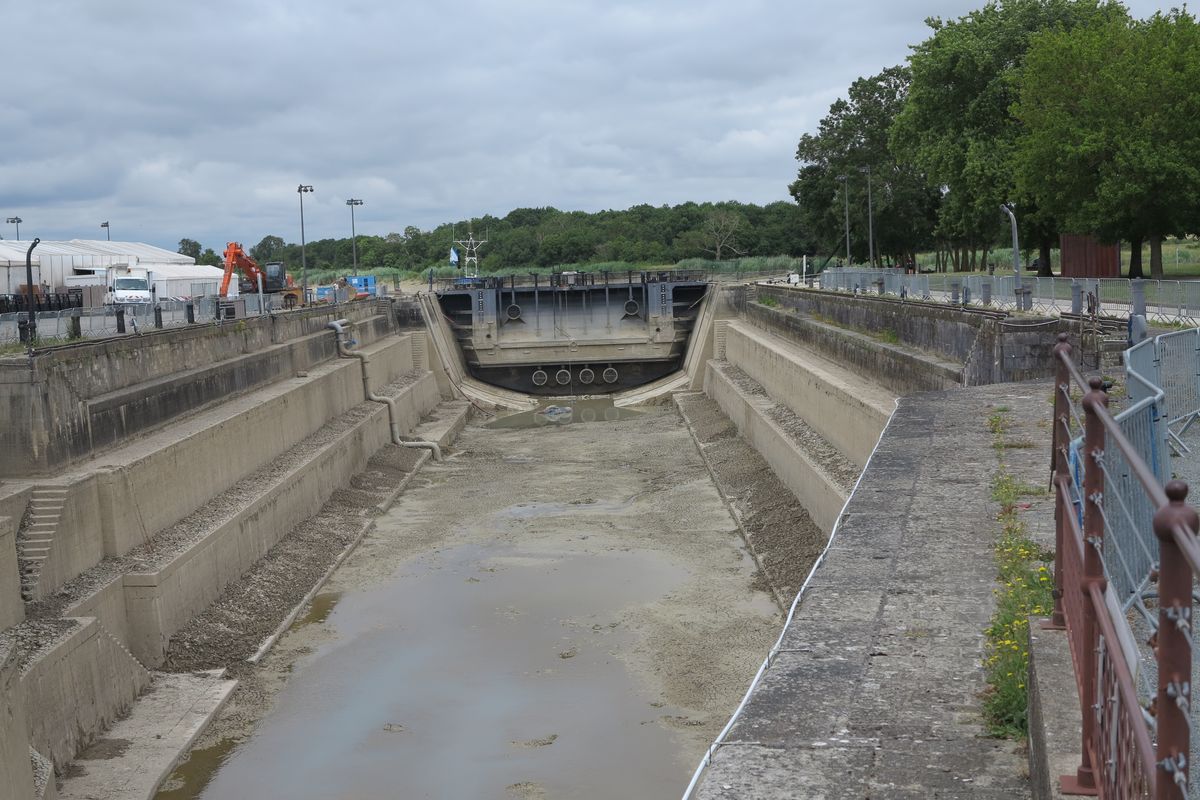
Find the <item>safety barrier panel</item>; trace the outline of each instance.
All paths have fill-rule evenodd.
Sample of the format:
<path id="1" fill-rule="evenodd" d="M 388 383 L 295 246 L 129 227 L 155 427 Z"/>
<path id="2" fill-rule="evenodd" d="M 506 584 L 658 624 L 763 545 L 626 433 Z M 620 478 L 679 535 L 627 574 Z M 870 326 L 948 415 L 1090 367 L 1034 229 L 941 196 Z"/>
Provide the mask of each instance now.
<path id="1" fill-rule="evenodd" d="M 992 308 L 1000 310 L 1021 310 L 1051 314 L 1093 314 L 1114 317 L 1127 317 L 1136 310 L 1151 320 L 1189 324 L 1200 323 L 1200 282 L 1196 281 L 1042 277 L 1024 274 L 1020 281 L 1024 300 L 1018 301 L 1016 276 L 1011 274 L 969 275 L 952 273 L 908 274 L 898 269 L 830 268 L 818 274 L 821 289 L 890 295 L 917 300 Z"/>
<path id="2" fill-rule="evenodd" d="M 1065 333 L 1054 350 L 1057 363 L 1053 427 L 1053 482 L 1056 495 L 1055 608 L 1047 627 L 1067 630 L 1082 713 L 1081 759 L 1075 774 L 1061 778 L 1062 792 L 1113 797 L 1187 798 L 1191 740 L 1192 591 L 1194 575 L 1200 574 L 1200 518 L 1185 501 L 1189 487 L 1171 477 L 1166 435 L 1166 393 L 1153 383 L 1155 342 L 1147 341 L 1128 352 L 1131 406 L 1115 417 L 1108 412 L 1108 396 L 1100 378 L 1085 380 L 1074 363 Z M 1078 408 L 1072 395 L 1075 389 L 1083 392 Z"/>

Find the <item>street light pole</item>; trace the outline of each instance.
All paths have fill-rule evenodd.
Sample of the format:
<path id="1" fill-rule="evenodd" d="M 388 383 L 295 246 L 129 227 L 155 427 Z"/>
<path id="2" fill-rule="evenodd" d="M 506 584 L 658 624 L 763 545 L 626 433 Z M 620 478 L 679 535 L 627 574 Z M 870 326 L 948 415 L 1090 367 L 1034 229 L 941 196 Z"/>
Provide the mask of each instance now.
<path id="1" fill-rule="evenodd" d="M 1017 220 L 1014 213 L 1010 207 L 1005 204 L 1001 204 L 1000 209 L 1010 218 L 1013 249 L 1013 263 L 1015 280 L 1014 283 L 1018 301 L 1018 307 L 1020 310 L 1022 301 L 1021 288 L 1021 275 Z"/>
<path id="2" fill-rule="evenodd" d="M 354 207 L 363 205 L 363 200 L 351 198 L 345 202 L 350 207 L 352 222 L 352 240 L 353 268 L 356 275 L 358 271 L 357 266 L 356 231 L 355 226 L 354 211 Z"/>
<path id="3" fill-rule="evenodd" d="M 844 174 L 837 176 L 843 185 L 843 193 L 845 204 L 845 235 L 846 257 L 846 267 L 851 266 L 850 235 L 849 218 L 848 191 L 848 176 Z"/>
<path id="4" fill-rule="evenodd" d="M 308 305 L 308 294 L 305 237 L 304 227 L 303 194 L 314 192 L 312 185 L 306 185 L 300 184 L 297 189 L 299 196 L 302 249 L 302 285 L 303 305 Z"/>
<path id="5" fill-rule="evenodd" d="M 6 222 L 10 224 L 14 224 L 16 227 L 16 240 L 20 241 L 19 229 L 19 225 L 23 220 L 17 216 L 6 218 Z"/>
<path id="6" fill-rule="evenodd" d="M 106 240 L 111 241 L 110 225 L 108 221 L 100 223 L 100 228 L 105 229 L 106 233 Z"/>
<path id="7" fill-rule="evenodd" d="M 873 239 L 873 214 L 872 191 L 872 175 L 870 165 L 866 165 L 865 169 L 867 177 L 868 187 L 868 211 L 869 233 L 869 257 L 871 267 L 875 266 L 874 258 L 875 254 Z"/>

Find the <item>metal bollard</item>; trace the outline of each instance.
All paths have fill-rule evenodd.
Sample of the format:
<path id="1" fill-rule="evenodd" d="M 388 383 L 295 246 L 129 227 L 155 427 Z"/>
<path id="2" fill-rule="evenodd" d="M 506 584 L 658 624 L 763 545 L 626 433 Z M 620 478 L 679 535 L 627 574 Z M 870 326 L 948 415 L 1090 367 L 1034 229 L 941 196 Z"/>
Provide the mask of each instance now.
<path id="1" fill-rule="evenodd" d="M 1130 281 L 1131 293 L 1131 314 L 1146 317 L 1145 282 L 1143 279 L 1134 279 Z"/>
<path id="2" fill-rule="evenodd" d="M 189 302 L 186 305 L 186 320 L 188 324 L 195 324 L 195 308 L 193 303 Z"/>
<path id="3" fill-rule="evenodd" d="M 116 311 L 116 316 L 117 332 L 121 334 L 126 333 L 125 314 L 125 309 L 118 307 Z"/>
<path id="4" fill-rule="evenodd" d="M 163 317 L 161 307 L 157 305 L 154 308 L 154 326 L 159 329 L 163 328 Z"/>

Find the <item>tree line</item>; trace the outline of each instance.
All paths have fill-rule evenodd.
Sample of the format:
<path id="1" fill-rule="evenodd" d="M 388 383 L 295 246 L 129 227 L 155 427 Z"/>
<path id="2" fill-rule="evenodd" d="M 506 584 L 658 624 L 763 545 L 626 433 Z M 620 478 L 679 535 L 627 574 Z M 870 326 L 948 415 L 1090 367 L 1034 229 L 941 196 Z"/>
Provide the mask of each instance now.
<path id="1" fill-rule="evenodd" d="M 758 205 L 732 201 L 716 203 L 689 202 L 673 206 L 638 205 L 628 209 L 595 212 L 563 211 L 551 207 L 515 209 L 503 217 L 491 216 L 445 223 L 427 231 L 414 226 L 382 236 L 358 235 L 356 244 L 359 272 L 414 273 L 448 265 L 452 245 L 459 250 L 460 259 L 465 255 L 455 242 L 473 234 L 477 240 L 488 240 L 479 250 L 479 269 L 491 273 L 579 265 L 611 264 L 622 269 L 630 265 L 664 265 L 692 258 L 720 261 L 748 256 L 800 255 L 811 252 L 812 243 L 803 236 L 797 205 L 787 201 Z M 309 271 L 348 273 L 354 260 L 351 238 L 307 241 L 304 254 Z M 282 261 L 295 273 L 301 263 L 301 246 L 270 234 L 249 249 L 250 255 L 260 263 Z M 180 241 L 179 252 L 196 258 L 198 263 L 221 264 L 221 256 L 193 239 Z"/>
<path id="2" fill-rule="evenodd" d="M 1108 243 L 1131 242 L 1130 277 L 1142 277 L 1142 242 L 1150 244 L 1151 276 L 1162 276 L 1162 238 L 1200 233 L 1200 40 L 1200 27 L 1186 11 L 1160 12 L 1145 20 L 1134 19 L 1121 3 L 1090 0 L 1003 0 L 951 21 L 927 19 L 931 35 L 914 47 L 907 63 L 855 81 L 820 122 L 817 132 L 801 137 L 797 150 L 798 176 L 789 188 L 799 207 L 802 226 L 823 253 L 843 247 L 848 214 L 852 259 L 868 260 L 868 190 L 873 213 L 876 263 L 905 263 L 917 252 L 935 251 L 940 267 L 958 270 L 985 268 L 988 248 L 1006 241 L 1009 225 L 999 206 L 1010 203 L 1019 219 L 1021 239 L 1038 250 L 1042 274 L 1049 274 L 1050 252 L 1060 233 L 1091 234 Z"/>

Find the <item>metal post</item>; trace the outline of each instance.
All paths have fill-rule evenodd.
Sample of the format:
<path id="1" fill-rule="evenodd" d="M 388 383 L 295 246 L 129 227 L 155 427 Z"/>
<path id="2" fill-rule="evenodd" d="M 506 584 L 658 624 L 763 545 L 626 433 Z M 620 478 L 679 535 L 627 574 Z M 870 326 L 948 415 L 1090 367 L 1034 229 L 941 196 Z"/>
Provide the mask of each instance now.
<path id="1" fill-rule="evenodd" d="M 1018 234 L 1017 221 L 1014 213 L 1009 206 L 1005 204 L 1001 204 L 1000 209 L 1009 217 L 1011 224 L 1011 230 L 1013 246 L 1013 261 L 1015 280 L 1015 292 L 1018 303 L 1018 309 L 1025 310 L 1023 301 Z"/>
<path id="2" fill-rule="evenodd" d="M 1155 795 L 1156 800 L 1171 800 L 1186 795 L 1190 770 L 1190 724 L 1186 710 L 1191 702 L 1192 655 L 1191 650 L 1192 570 L 1175 540 L 1175 530 L 1179 528 L 1193 533 L 1200 532 L 1200 518 L 1195 510 L 1186 504 L 1188 485 L 1175 479 L 1164 488 L 1170 503 L 1157 510 L 1152 523 L 1160 546 L 1158 591 L 1159 597 L 1157 714 L 1157 731 Z M 1182 773 L 1183 791 L 1176 783 L 1176 773 Z"/>
<path id="3" fill-rule="evenodd" d="M 259 313 L 260 311 L 260 316 L 265 315 L 266 311 L 264 301 L 264 290 L 263 285 L 264 277 L 261 271 L 256 276 L 258 297 L 260 306 Z"/>
<path id="4" fill-rule="evenodd" d="M 154 307 L 153 312 L 154 327 L 158 329 L 163 328 L 163 317 L 161 307 L 157 303 Z"/>
<path id="5" fill-rule="evenodd" d="M 351 198 L 345 202 L 350 208 L 352 220 L 352 247 L 353 265 L 354 273 L 358 275 L 357 260 L 356 237 L 355 219 L 354 210 L 356 206 L 361 206 L 364 202 L 360 199 Z"/>
<path id="6" fill-rule="evenodd" d="M 16 240 L 20 241 L 19 226 L 23 220 L 18 216 L 10 217 L 6 218 L 7 223 L 16 225 Z M 1178 264 L 1178 245 L 1176 249 L 1176 261 Z"/>
<path id="7" fill-rule="evenodd" d="M 873 214 L 872 191 L 872 177 L 870 164 L 866 168 L 868 182 L 868 211 L 869 233 L 869 255 L 871 267 L 875 267 L 875 254 L 873 240 Z"/>
<path id="8" fill-rule="evenodd" d="M 1131 314 L 1145 317 L 1146 313 L 1145 288 L 1145 281 L 1142 279 L 1134 279 L 1130 281 L 1131 295 Z"/>
<path id="9" fill-rule="evenodd" d="M 848 176 L 841 175 L 837 177 L 843 184 L 843 193 L 845 209 L 845 236 L 846 258 L 846 267 L 851 266 L 850 235 L 849 220 L 848 187 Z"/>
<path id="10" fill-rule="evenodd" d="M 1054 345 L 1055 369 L 1054 392 L 1054 427 L 1050 439 L 1050 461 L 1051 481 L 1055 489 L 1054 612 L 1043 626 L 1050 631 L 1067 631 L 1067 619 L 1062 610 L 1062 556 L 1066 541 L 1067 514 L 1076 512 L 1068 494 L 1070 483 L 1070 454 L 1067 449 L 1070 439 L 1070 372 L 1065 361 L 1071 357 L 1067 333 L 1059 333 L 1058 343 Z"/>
<path id="11" fill-rule="evenodd" d="M 105 229 L 106 233 L 106 240 L 111 241 L 110 223 L 106 221 L 100 224 L 101 228 Z"/>
<path id="12" fill-rule="evenodd" d="M 1071 284 L 1071 291 L 1072 295 L 1071 304 L 1071 313 L 1075 315 L 1081 314 L 1083 306 L 1082 293 L 1082 283 L 1077 279 L 1072 279 Z"/>
<path id="13" fill-rule="evenodd" d="M 1097 409 L 1108 407 L 1108 399 L 1099 376 L 1089 380 L 1090 390 L 1083 396 L 1082 403 L 1085 413 L 1083 462 L 1084 466 L 1083 496 L 1084 508 L 1083 530 L 1084 548 L 1083 574 L 1077 585 L 1065 587 L 1065 591 L 1081 593 L 1082 616 L 1078 652 L 1079 660 L 1076 672 L 1081 685 L 1082 721 L 1081 752 L 1080 764 L 1073 776 L 1063 776 L 1060 787 L 1065 794 L 1094 793 L 1097 785 L 1095 767 L 1092 763 L 1092 751 L 1096 740 L 1098 720 L 1089 708 L 1097 699 L 1098 623 L 1090 589 L 1095 586 L 1103 592 L 1106 586 L 1102 560 L 1104 525 L 1102 503 L 1105 484 L 1100 462 L 1104 456 L 1106 433 Z"/>
<path id="14" fill-rule="evenodd" d="M 34 297 L 34 289 L 32 273 L 32 252 L 40 242 L 40 238 L 35 238 L 27 250 L 26 259 L 27 294 L 27 331 L 28 341 L 31 350 L 36 340 L 36 332 L 37 324 Z"/>
<path id="15" fill-rule="evenodd" d="M 185 307 L 186 322 L 189 324 L 195 324 L 195 307 L 193 301 L 188 301 Z"/>
<path id="16" fill-rule="evenodd" d="M 302 249 L 302 305 L 308 305 L 308 293 L 305 238 L 304 221 L 303 198 L 304 194 L 313 192 L 313 186 L 300 184 L 297 189 L 299 196 Z"/>

